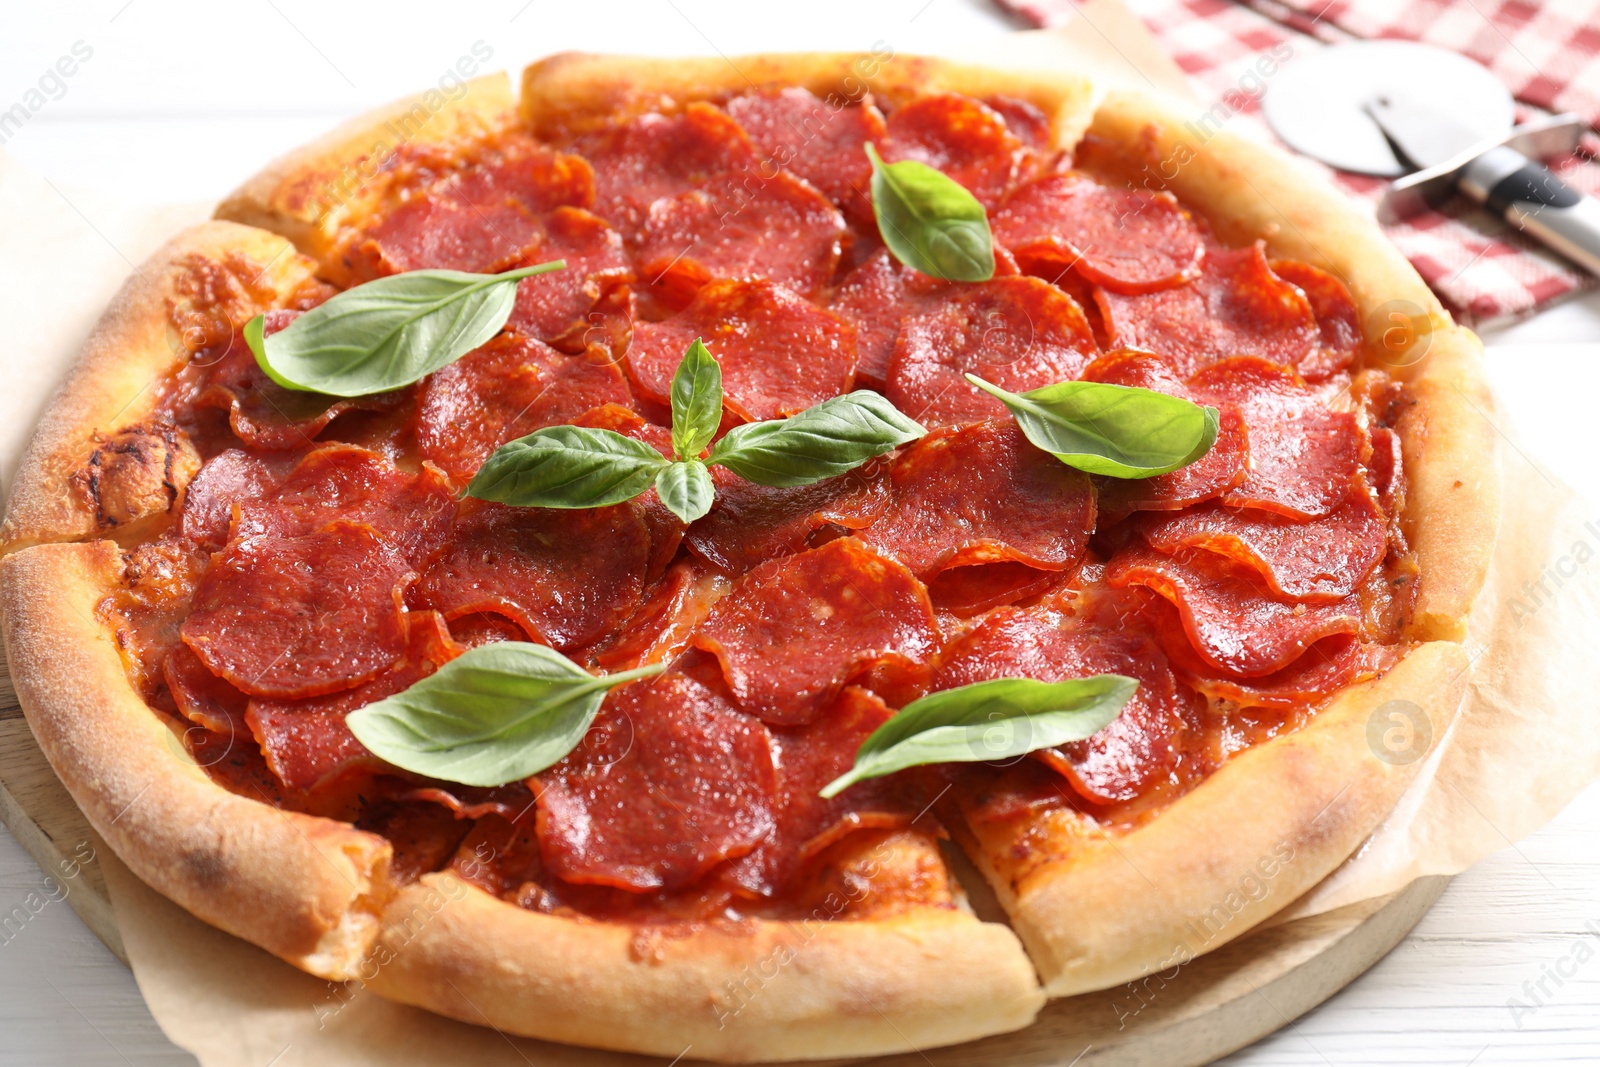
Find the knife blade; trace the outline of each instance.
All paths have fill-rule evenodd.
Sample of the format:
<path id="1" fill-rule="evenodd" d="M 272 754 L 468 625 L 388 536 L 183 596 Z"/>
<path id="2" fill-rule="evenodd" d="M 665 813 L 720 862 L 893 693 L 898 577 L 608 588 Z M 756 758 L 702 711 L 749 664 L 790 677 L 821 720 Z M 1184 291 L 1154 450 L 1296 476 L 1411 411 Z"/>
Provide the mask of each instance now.
<path id="1" fill-rule="evenodd" d="M 1366 109 L 1404 162 L 1419 170 L 1443 166 L 1457 160 L 1452 182 L 1460 192 L 1505 218 L 1509 223 L 1560 252 L 1593 273 L 1600 275 L 1600 201 L 1577 192 L 1538 162 L 1505 145 L 1483 140 L 1442 113 L 1402 100 L 1382 97 L 1368 101 Z"/>

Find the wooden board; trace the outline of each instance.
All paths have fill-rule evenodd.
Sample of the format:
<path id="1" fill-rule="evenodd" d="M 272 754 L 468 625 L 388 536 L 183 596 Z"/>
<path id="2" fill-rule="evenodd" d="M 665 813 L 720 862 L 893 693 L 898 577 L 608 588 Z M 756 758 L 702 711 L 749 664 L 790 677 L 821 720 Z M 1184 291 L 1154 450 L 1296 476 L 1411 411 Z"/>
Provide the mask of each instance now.
<path id="1" fill-rule="evenodd" d="M 1050 1003 L 1028 1029 L 938 1051 L 939 1067 L 1199 1067 L 1279 1029 L 1336 993 L 1399 943 L 1438 898 L 1448 878 L 1422 879 L 1401 893 L 1296 922 L 1266 927 L 1176 969 L 1133 984 Z M 105 849 L 34 743 L 7 675 L 0 669 L 0 818 L 47 873 L 71 871 L 66 899 L 83 921 L 125 964 L 127 960 L 102 874 L 96 863 L 74 863 L 88 848 Z M 927 1057 L 914 1053 L 870 1061 L 876 1067 L 926 1067 Z M 973 901 L 986 914 L 993 902 Z"/>
<path id="2" fill-rule="evenodd" d="M 98 938 L 126 965 L 127 959 L 106 888 L 103 872 L 95 862 L 82 862 L 83 856 L 99 854 L 106 848 L 46 761 L 24 718 L 0 650 L 0 819 L 45 873 L 66 888 L 66 902 Z"/>

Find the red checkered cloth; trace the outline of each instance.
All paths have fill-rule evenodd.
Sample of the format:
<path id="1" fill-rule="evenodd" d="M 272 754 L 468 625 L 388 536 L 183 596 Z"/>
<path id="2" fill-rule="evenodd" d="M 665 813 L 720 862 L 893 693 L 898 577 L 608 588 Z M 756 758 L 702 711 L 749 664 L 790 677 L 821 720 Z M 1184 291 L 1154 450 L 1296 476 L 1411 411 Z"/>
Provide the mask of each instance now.
<path id="1" fill-rule="evenodd" d="M 1259 115 L 1259 100 L 1270 81 L 1254 67 L 1261 53 L 1286 46 L 1296 52 L 1355 37 L 1389 37 L 1419 40 L 1467 54 L 1495 71 L 1521 103 L 1519 121 L 1550 111 L 1576 111 L 1600 129 L 1600 0 L 1554 0 L 1544 3 L 1510 0 L 1141 0 L 1125 0 L 1194 83 L 1203 98 L 1225 101 L 1235 120 L 1254 125 L 1262 135 L 1281 145 Z M 1385 229 L 1389 236 L 1456 316 L 1478 325 L 1524 316 L 1561 297 L 1596 286 L 1595 278 L 1459 196 L 1442 206 Z M 1600 193 L 1600 170 L 1592 134 L 1578 155 L 1546 163 L 1569 184 L 1591 194 Z M 1077 15 L 1072 0 L 998 0 L 999 5 L 1034 26 L 1060 26 Z M 1385 180 L 1330 171 L 1336 183 L 1360 199 L 1375 204 Z"/>

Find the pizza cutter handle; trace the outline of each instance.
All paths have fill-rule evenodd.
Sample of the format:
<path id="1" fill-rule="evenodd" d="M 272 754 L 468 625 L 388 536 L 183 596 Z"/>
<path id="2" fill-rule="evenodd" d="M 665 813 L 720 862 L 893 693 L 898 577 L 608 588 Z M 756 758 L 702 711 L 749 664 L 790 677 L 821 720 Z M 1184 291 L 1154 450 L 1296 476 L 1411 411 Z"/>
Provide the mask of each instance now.
<path id="1" fill-rule="evenodd" d="M 1539 163 L 1507 146 L 1490 149 L 1463 169 L 1457 188 L 1505 218 L 1508 222 L 1551 247 L 1596 275 L 1600 275 L 1600 202 L 1573 189 Z"/>

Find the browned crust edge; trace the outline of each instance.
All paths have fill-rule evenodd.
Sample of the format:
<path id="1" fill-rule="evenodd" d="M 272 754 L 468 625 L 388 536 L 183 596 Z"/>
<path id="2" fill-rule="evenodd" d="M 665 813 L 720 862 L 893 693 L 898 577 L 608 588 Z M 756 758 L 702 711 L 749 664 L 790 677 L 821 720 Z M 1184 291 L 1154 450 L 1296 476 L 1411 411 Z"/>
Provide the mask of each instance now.
<path id="1" fill-rule="evenodd" d="M 839 105 L 869 92 L 897 105 L 915 96 L 947 91 L 979 97 L 1009 96 L 1031 103 L 1051 118 L 1053 131 L 1059 143 L 1072 143 L 1080 135 L 1091 114 L 1094 89 L 1086 79 L 1073 74 L 1040 71 L 1016 72 L 928 57 L 899 55 L 882 41 L 869 53 L 800 53 L 678 59 L 566 52 L 529 65 L 522 78 L 521 114 L 536 134 L 579 132 L 612 119 L 654 109 L 672 109 L 695 100 L 715 100 L 757 88 L 799 86 Z"/>
<path id="2" fill-rule="evenodd" d="M 177 281 L 192 256 L 220 261 L 229 255 L 241 256 L 260 268 L 258 287 L 286 295 L 311 276 L 312 265 L 277 235 L 224 222 L 209 222 L 185 230 L 151 256 L 123 286 L 100 318 L 47 408 L 24 455 L 0 525 L 0 550 L 10 551 L 38 543 L 76 539 L 104 533 L 104 527 L 87 497 L 74 489 L 71 478 L 87 462 L 98 434 L 108 434 L 146 418 L 156 402 L 159 384 L 183 365 L 190 352 L 170 321 L 170 306 L 181 299 Z M 239 309 L 250 314 L 263 308 Z"/>
<path id="3" fill-rule="evenodd" d="M 459 1019 L 554 1041 L 674 1057 L 689 1049 L 693 1059 L 738 1062 L 874 1055 L 940 1046 L 1023 1028 L 1032 1021 L 1045 998 L 1012 930 L 957 909 L 919 907 L 891 917 L 866 920 L 757 921 L 667 929 L 657 935 L 620 925 L 562 918 L 517 909 L 447 874 L 428 876 L 403 892 L 388 912 L 371 985 L 378 993 Z"/>
<path id="4" fill-rule="evenodd" d="M 466 81 L 454 97 L 435 88 L 377 108 L 346 122 L 321 137 L 281 156 L 226 197 L 215 210 L 214 217 L 268 230 L 289 239 L 302 252 L 320 260 L 330 255 L 339 230 L 383 193 L 385 171 L 399 147 L 440 144 L 489 132 L 513 116 L 516 102 L 508 75 L 501 71 Z"/>
<path id="5" fill-rule="evenodd" d="M 93 827 L 140 878 L 210 924 L 251 941 L 310 972 L 330 978 L 346 978 L 378 932 L 391 850 L 388 841 L 338 822 L 285 811 L 229 791 L 212 781 L 188 755 L 183 741 L 134 691 L 111 629 L 96 618 L 97 603 L 119 584 L 123 566 L 120 549 L 109 541 L 34 546 L 0 560 L 0 621 L 20 703 L 43 752 Z"/>

